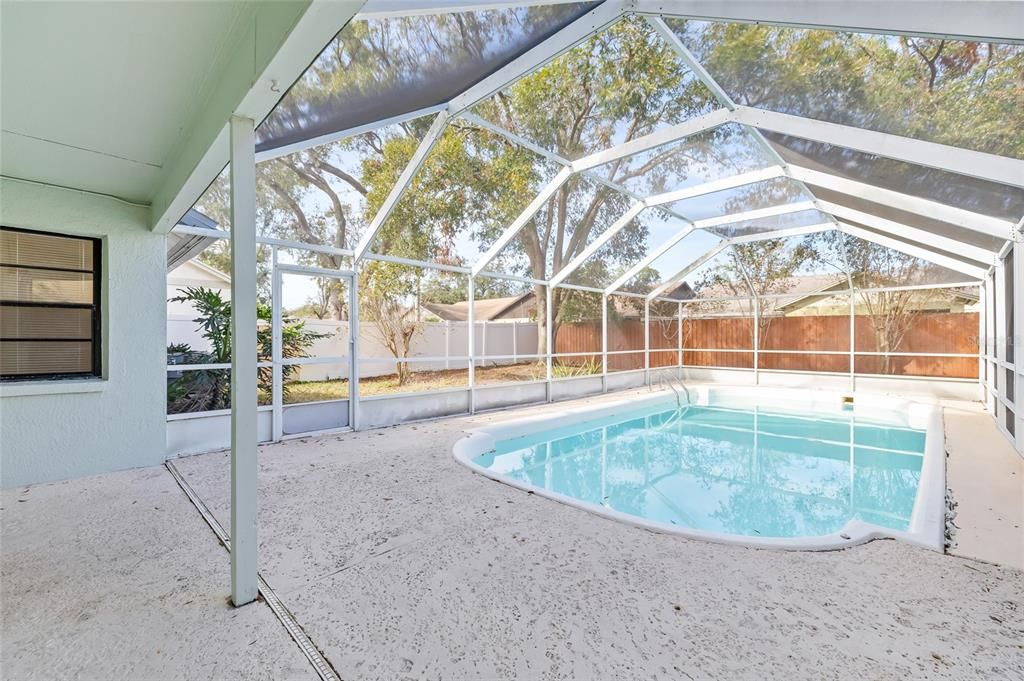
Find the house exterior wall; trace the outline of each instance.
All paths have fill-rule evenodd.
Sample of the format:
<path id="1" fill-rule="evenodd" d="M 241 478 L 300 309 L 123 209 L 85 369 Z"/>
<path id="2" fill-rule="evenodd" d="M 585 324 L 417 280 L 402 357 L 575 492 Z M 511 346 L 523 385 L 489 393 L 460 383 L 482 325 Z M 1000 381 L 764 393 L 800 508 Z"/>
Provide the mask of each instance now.
<path id="1" fill-rule="evenodd" d="M 0 486 L 5 487 L 70 478 L 159 463 L 165 459 L 166 432 L 165 409 L 165 338 L 166 334 L 165 237 L 148 230 L 149 209 L 96 195 L 0 178 L 0 223 L 9 226 L 102 238 L 102 379 L 0 384 Z"/>

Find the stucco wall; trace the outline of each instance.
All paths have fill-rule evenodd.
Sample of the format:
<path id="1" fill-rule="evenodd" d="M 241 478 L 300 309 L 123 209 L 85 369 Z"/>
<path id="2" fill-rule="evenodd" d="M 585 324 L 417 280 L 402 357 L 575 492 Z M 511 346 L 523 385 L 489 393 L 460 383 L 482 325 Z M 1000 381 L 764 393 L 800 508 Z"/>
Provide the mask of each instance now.
<path id="1" fill-rule="evenodd" d="M 103 238 L 103 380 L 0 385 L 0 486 L 9 487 L 159 463 L 165 458 L 166 436 L 165 407 L 165 237 L 148 231 L 148 209 L 103 197 L 0 178 L 0 222 L 4 225 Z"/>

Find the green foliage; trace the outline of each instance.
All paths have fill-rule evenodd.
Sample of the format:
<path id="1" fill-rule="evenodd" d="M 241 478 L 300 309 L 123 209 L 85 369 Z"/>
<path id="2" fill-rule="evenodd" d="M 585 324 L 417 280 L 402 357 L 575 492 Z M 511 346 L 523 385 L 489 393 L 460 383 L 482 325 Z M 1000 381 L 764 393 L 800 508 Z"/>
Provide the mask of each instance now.
<path id="1" fill-rule="evenodd" d="M 211 351 L 194 350 L 187 344 L 170 344 L 167 350 L 169 364 L 222 364 L 231 362 L 231 303 L 223 299 L 220 292 L 203 287 L 188 287 L 182 295 L 171 298 L 169 302 L 182 302 L 191 304 L 199 314 L 193 321 L 197 323 L 202 336 L 210 343 Z M 181 377 L 168 380 L 168 413 L 179 413 L 225 409 L 230 407 L 230 369 L 208 369 L 182 372 Z M 317 339 L 328 335 L 306 330 L 303 322 L 284 318 L 282 322 L 282 358 L 308 357 L 307 351 Z M 257 361 L 269 361 L 272 357 L 272 311 L 269 305 L 257 304 Z M 258 390 L 268 394 L 272 388 L 272 368 L 261 366 L 258 370 Z M 285 381 L 293 375 L 298 367 L 286 366 L 282 368 Z M 282 388 L 287 393 L 287 382 Z"/>
<path id="2" fill-rule="evenodd" d="M 707 69 L 738 103 L 786 112 L 1020 158 L 1024 153 L 1024 79 L 1024 50 L 1017 46 L 910 37 L 896 37 L 744 24 L 669 21 Z"/>
<path id="3" fill-rule="evenodd" d="M 586 359 L 584 362 L 570 364 L 564 363 L 556 363 L 552 365 L 552 378 L 569 378 L 600 374 L 602 371 L 602 366 L 600 361 L 595 359 Z"/>

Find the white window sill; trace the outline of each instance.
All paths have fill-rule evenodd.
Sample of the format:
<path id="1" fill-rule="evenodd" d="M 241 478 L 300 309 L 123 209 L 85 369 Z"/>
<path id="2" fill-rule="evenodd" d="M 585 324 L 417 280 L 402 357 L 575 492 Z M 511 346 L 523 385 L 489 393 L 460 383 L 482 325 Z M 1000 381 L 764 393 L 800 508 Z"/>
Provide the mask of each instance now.
<path id="1" fill-rule="evenodd" d="M 0 398 L 20 396 L 66 394 L 92 393 L 105 391 L 108 382 L 107 380 L 95 378 L 87 379 L 47 380 L 40 380 L 4 383 L 0 383 Z"/>

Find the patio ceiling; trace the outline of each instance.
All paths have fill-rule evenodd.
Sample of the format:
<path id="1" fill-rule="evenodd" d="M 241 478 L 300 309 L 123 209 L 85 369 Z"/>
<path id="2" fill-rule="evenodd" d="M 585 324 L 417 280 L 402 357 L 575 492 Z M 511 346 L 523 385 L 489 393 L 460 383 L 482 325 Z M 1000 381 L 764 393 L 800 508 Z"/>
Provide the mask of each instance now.
<path id="1" fill-rule="evenodd" d="M 298 76 L 334 31 L 319 26 L 343 25 L 363 3 L 356 0 L 312 4 L 307 0 L 267 2 L 227 0 L 219 2 L 4 2 L 0 8 L 3 95 L 0 111 L 2 126 L 0 172 L 3 176 L 108 195 L 130 202 L 153 206 L 153 222 L 169 229 L 222 168 L 227 158 L 226 142 L 220 137 L 230 115 L 245 106 L 261 119 L 281 95 L 268 87 L 271 77 L 288 84 Z M 215 163 L 203 158 L 218 144 L 225 147 Z M 196 195 L 174 201 L 183 190 Z"/>

